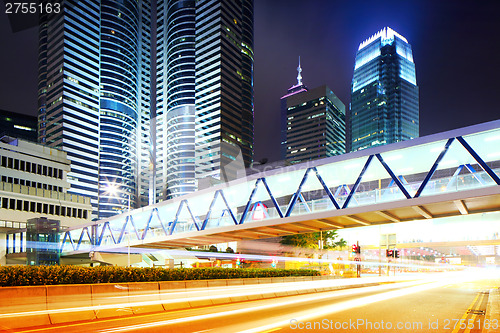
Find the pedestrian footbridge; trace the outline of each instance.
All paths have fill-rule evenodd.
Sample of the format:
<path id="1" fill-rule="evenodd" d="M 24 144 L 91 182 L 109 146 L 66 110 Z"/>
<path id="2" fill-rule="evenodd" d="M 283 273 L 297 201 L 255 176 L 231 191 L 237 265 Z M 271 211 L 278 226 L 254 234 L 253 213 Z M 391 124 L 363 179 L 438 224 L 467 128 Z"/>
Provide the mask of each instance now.
<path id="1" fill-rule="evenodd" d="M 127 247 L 154 248 L 184 247 L 251 239 L 266 238 L 314 231 L 357 227 L 494 211 L 500 211 L 500 120 L 393 144 L 267 171 L 170 200 L 95 222 L 95 224 L 69 230 L 61 235 L 61 249 L 63 255 L 94 251 L 104 251 Z"/>

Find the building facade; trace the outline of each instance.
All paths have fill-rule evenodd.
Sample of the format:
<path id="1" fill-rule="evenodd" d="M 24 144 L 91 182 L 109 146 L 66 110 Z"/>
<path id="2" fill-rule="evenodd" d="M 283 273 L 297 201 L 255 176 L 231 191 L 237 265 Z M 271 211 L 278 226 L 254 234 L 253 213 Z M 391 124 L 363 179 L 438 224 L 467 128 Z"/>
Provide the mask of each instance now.
<path id="1" fill-rule="evenodd" d="M 203 0 L 197 2 L 196 31 L 196 156 L 196 170 L 197 178 L 211 177 L 225 181 L 236 178 L 238 163 L 242 159 L 245 167 L 249 167 L 253 159 L 253 0 Z"/>
<path id="2" fill-rule="evenodd" d="M 381 145 L 412 139 L 419 136 L 419 115 L 418 88 L 416 82 L 416 75 L 411 46 L 405 38 L 393 30 L 387 27 L 360 44 L 356 57 L 351 88 L 351 105 L 348 119 L 350 132 L 350 151 L 355 151 Z"/>
<path id="3" fill-rule="evenodd" d="M 157 200 L 163 200 L 195 191 L 199 180 L 209 178 L 225 181 L 236 178 L 238 170 L 250 165 L 253 158 L 253 0 L 210 0 L 192 1 L 166 0 L 158 2 L 157 65 L 157 138 L 156 142 Z"/>
<path id="4" fill-rule="evenodd" d="M 195 46 L 196 6 L 194 0 L 187 1 L 159 1 L 157 7 L 157 63 L 156 138 L 156 201 L 160 201 L 196 191 L 195 163 Z"/>
<path id="5" fill-rule="evenodd" d="M 297 84 L 288 89 L 288 93 L 281 98 L 281 145 L 282 159 L 293 164 L 342 154 L 346 153 L 345 112 L 345 106 L 327 85 L 308 90 L 302 82 L 300 59 L 299 61 Z"/>
<path id="6" fill-rule="evenodd" d="M 134 207 L 148 204 L 151 159 L 150 136 L 150 24 L 151 10 L 150 1 L 123 1 L 91 0 L 87 1 L 65 1 L 62 14 L 52 17 L 41 17 L 39 44 L 39 143 L 64 150 L 73 167 L 67 178 L 71 184 L 70 192 L 90 196 L 92 201 L 94 218 L 106 218 L 129 206 Z M 109 192 L 110 186 L 117 188 L 116 195 Z"/>
<path id="7" fill-rule="evenodd" d="M 12 253 L 26 252 L 23 246 L 23 236 L 26 240 L 26 228 L 28 220 L 43 217 L 59 221 L 62 230 L 80 225 L 89 224 L 91 220 L 92 209 L 90 198 L 69 193 L 70 185 L 68 177 L 71 168 L 66 152 L 4 135 L 0 140 L 0 172 L 1 176 L 0 189 L 0 244 L 0 264 L 5 264 L 5 248 Z"/>

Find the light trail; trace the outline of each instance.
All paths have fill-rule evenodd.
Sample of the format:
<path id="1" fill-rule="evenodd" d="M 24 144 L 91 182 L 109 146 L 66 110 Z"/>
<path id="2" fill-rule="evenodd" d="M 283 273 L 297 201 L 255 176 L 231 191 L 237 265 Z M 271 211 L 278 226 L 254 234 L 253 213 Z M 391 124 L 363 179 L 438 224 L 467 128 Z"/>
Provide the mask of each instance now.
<path id="1" fill-rule="evenodd" d="M 458 275 L 451 275 L 446 279 L 439 281 L 429 282 L 403 289 L 390 291 L 380 294 L 367 296 L 322 307 L 309 311 L 303 311 L 301 315 L 294 316 L 294 320 L 301 322 L 312 320 L 311 319 L 342 311 L 348 310 L 382 301 L 417 293 L 427 290 L 454 284 L 481 279 L 485 277 L 479 277 L 475 271 L 473 271 Z M 283 326 L 291 326 L 291 319 L 287 318 L 286 320 L 283 320 L 251 329 L 240 331 L 237 333 L 255 333 L 273 329 Z"/>
<path id="2" fill-rule="evenodd" d="M 269 294 L 268 297 L 274 297 L 274 293 L 285 293 L 291 291 L 318 289 L 332 287 L 344 288 L 352 286 L 360 286 L 366 284 L 393 282 L 408 280 L 402 276 L 400 277 L 370 277 L 358 279 L 342 279 L 273 283 L 266 283 L 260 284 L 194 288 L 186 289 L 175 289 L 175 291 L 168 291 L 157 293 L 152 292 L 146 293 L 137 293 L 132 295 L 120 296 L 116 296 L 112 293 L 103 294 L 99 294 L 99 302 L 109 302 L 110 299 L 114 304 L 97 305 L 91 306 L 82 306 L 63 308 L 65 303 L 58 304 L 61 308 L 59 309 L 25 311 L 5 313 L 0 314 L 0 318 L 15 317 L 21 317 L 35 315 L 40 315 L 88 311 L 96 311 L 110 309 L 127 308 L 154 305 L 168 304 L 225 298 L 233 298 L 256 295 Z M 140 298 L 156 298 L 153 300 L 129 301 L 132 299 L 138 299 Z M 45 307 L 45 303 L 39 305 Z M 123 299 L 127 301 L 119 301 Z"/>
<path id="3" fill-rule="evenodd" d="M 280 261 L 298 262 L 323 264 L 331 264 L 358 265 L 378 267 L 379 266 L 388 267 L 399 267 L 403 268 L 432 270 L 439 269 L 444 271 L 457 270 L 457 267 L 444 264 L 434 263 L 426 263 L 426 265 L 388 262 L 372 261 L 336 260 L 338 259 L 319 259 L 299 257 L 264 255 L 240 254 L 216 252 L 188 251 L 178 250 L 164 250 L 168 255 L 179 257 L 188 255 L 207 259 L 215 257 L 219 258 L 233 260 L 241 259 L 268 262 L 275 260 Z M 111 252 L 122 253 L 123 248 L 110 250 L 111 249 L 96 248 L 93 252 Z M 142 248 L 132 247 L 134 253 L 151 253 L 151 248 Z"/>
<path id="4" fill-rule="evenodd" d="M 342 302 L 308 311 L 302 311 L 303 314 L 294 318 L 301 321 L 319 316 L 369 304 L 424 291 L 430 289 L 477 279 L 477 273 L 471 273 L 458 276 L 455 274 L 450 274 L 439 281 L 435 281 L 435 279 L 427 279 L 418 281 L 402 282 L 395 284 L 361 288 L 357 288 L 353 290 L 344 290 L 302 297 L 298 300 L 294 300 L 288 299 L 281 302 L 273 302 L 272 304 L 250 307 L 218 313 L 200 315 L 173 319 L 150 323 L 131 325 L 124 327 L 100 330 L 99 332 L 107 333 L 132 331 L 142 329 L 179 324 L 195 321 L 211 319 L 234 315 L 243 314 L 255 311 L 270 309 L 282 306 L 287 306 L 294 303 L 298 304 L 306 302 L 349 296 L 398 288 L 405 288 L 385 292 L 381 294 L 363 297 L 352 300 Z M 286 319 L 271 324 L 239 332 L 241 333 L 248 333 L 272 330 L 278 327 L 290 324 L 290 319 Z"/>
<path id="5" fill-rule="evenodd" d="M 184 291 L 179 290 L 160 294 L 154 294 L 146 293 L 134 295 L 133 297 L 159 297 L 170 296 L 172 299 L 157 299 L 150 301 L 126 302 L 120 302 L 120 297 L 110 295 L 109 299 L 116 299 L 119 303 L 84 307 L 78 307 L 0 314 L 0 318 L 17 316 L 21 321 L 23 316 L 74 312 L 77 317 L 79 311 L 86 311 L 90 310 L 130 308 L 150 305 L 211 299 L 234 297 L 259 294 L 265 294 L 267 288 L 271 299 L 275 293 L 292 290 L 297 291 L 301 289 L 320 289 L 324 287 L 338 287 L 339 290 L 330 291 L 306 295 L 305 293 L 295 300 L 289 297 L 269 305 L 263 305 L 213 314 L 208 314 L 167 320 L 158 322 L 115 328 L 103 332 L 112 332 L 131 331 L 142 328 L 165 326 L 185 323 L 192 321 L 210 319 L 284 306 L 297 303 L 317 301 L 372 292 L 386 292 L 377 295 L 362 297 L 355 300 L 342 302 L 334 305 L 315 309 L 314 311 L 298 313 L 294 318 L 301 321 L 328 313 L 332 313 L 401 296 L 447 285 L 453 285 L 488 278 L 498 278 L 498 272 L 491 270 L 476 270 L 457 273 L 421 274 L 424 279 L 412 281 L 405 281 L 405 276 L 386 278 L 374 277 L 355 279 L 307 281 L 288 283 L 275 283 L 251 285 L 242 285 L 206 288 L 195 288 Z M 255 332 L 269 330 L 288 324 L 290 318 L 285 318 L 261 327 L 255 328 Z M 363 286 L 369 283 L 377 282 L 395 282 L 376 286 Z M 55 327 L 44 328 L 44 332 L 59 328 Z M 99 322 L 106 322 L 112 319 L 103 319 Z M 401 290 L 392 290 L 390 289 L 406 288 Z M 242 332 L 249 333 L 254 331 L 249 330 Z M 344 289 L 350 287 L 355 289 Z M 31 332 L 27 328 L 26 332 Z"/>
<path id="6" fill-rule="evenodd" d="M 99 332 L 107 333 L 132 331 L 140 329 L 171 325 L 189 322 L 217 318 L 227 316 L 247 313 L 260 310 L 273 309 L 282 306 L 287 306 L 291 304 L 299 304 L 305 302 L 322 300 L 323 299 L 331 299 L 346 296 L 356 295 L 358 294 L 402 287 L 406 287 L 418 284 L 422 284 L 430 283 L 427 281 L 414 281 L 412 282 L 402 282 L 397 285 L 386 285 L 361 288 L 357 288 L 353 290 L 345 290 L 335 291 L 335 294 L 330 293 L 326 293 L 319 295 L 304 297 L 299 300 L 295 300 L 287 299 L 286 301 L 274 302 L 271 304 L 249 307 L 217 313 L 208 314 L 185 317 L 167 320 L 151 323 L 133 325 L 117 328 L 100 330 Z"/>

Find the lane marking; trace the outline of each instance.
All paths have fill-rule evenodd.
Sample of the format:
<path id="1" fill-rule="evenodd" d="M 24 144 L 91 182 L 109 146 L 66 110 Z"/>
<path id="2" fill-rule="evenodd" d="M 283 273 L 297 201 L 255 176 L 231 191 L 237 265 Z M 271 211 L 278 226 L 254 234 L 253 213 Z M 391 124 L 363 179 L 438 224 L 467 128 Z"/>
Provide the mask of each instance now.
<path id="1" fill-rule="evenodd" d="M 484 297 L 484 294 L 478 293 L 470 305 L 467 309 L 462 317 L 456 324 L 453 331 L 450 333 L 456 333 L 460 331 L 462 329 L 461 326 L 462 323 L 466 324 L 466 329 L 463 333 L 468 333 L 472 329 L 468 328 L 468 322 L 465 321 L 468 316 L 470 315 L 469 310 L 476 310 L 476 307 L 479 307 Z M 480 295 L 481 297 L 481 301 L 477 302 L 477 301 Z M 473 315 L 474 322 L 472 323 L 475 323 L 475 316 L 477 315 Z"/>
<path id="2" fill-rule="evenodd" d="M 466 328 L 463 333 L 470 333 L 471 329 L 475 329 L 476 318 L 477 316 L 476 314 L 472 314 L 472 315 L 468 322 L 467 320 L 467 324 Z M 475 308 L 471 309 L 472 310 L 479 310 L 480 307 L 484 298 L 484 294 L 477 294 L 482 296 L 481 297 L 479 301 L 476 304 Z M 469 323 L 472 319 L 473 327 L 471 328 L 469 327 Z"/>

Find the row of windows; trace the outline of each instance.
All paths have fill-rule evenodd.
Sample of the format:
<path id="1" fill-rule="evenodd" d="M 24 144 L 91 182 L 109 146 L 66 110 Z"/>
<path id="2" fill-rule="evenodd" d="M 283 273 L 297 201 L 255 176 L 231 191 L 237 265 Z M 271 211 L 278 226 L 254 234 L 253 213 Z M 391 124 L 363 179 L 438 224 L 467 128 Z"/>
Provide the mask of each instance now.
<path id="1" fill-rule="evenodd" d="M 2 182 L 13 184 L 18 184 L 30 187 L 60 192 L 64 192 L 62 187 L 39 182 L 16 178 L 4 176 L 1 177 Z"/>
<path id="2" fill-rule="evenodd" d="M 2 197 L 0 201 L 0 208 L 21 211 L 46 214 L 76 218 L 80 218 L 87 219 L 88 215 L 88 211 L 84 209 L 56 205 L 37 202 L 4 197 Z"/>
<path id="3" fill-rule="evenodd" d="M 1 166 L 7 168 L 23 171 L 45 176 L 61 179 L 63 179 L 63 170 L 58 168 L 48 167 L 48 166 L 26 161 L 13 158 L 12 157 L 2 156 L 1 159 Z"/>

